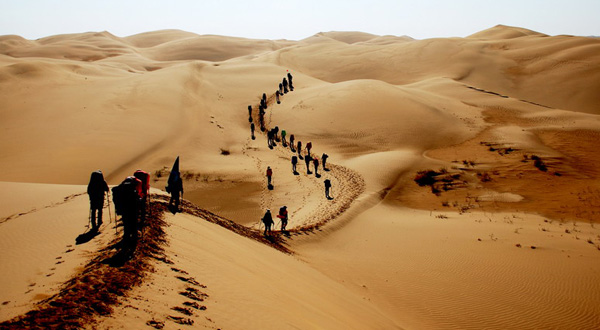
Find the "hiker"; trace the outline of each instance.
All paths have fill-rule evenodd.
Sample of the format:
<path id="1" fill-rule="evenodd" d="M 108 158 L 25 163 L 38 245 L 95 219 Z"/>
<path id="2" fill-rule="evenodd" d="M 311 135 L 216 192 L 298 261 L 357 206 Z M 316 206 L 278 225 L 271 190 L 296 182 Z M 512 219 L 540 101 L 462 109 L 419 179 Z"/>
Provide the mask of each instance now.
<path id="1" fill-rule="evenodd" d="M 104 205 L 105 199 L 105 193 L 109 191 L 109 187 L 104 179 L 103 174 L 99 169 L 98 171 L 92 172 L 89 183 L 87 188 L 87 192 L 89 196 L 90 202 L 90 220 L 92 227 L 92 231 L 97 231 L 102 223 L 102 213 Z"/>
<path id="2" fill-rule="evenodd" d="M 302 147 L 302 143 L 303 142 L 299 141 L 297 143 L 297 149 L 298 157 L 300 160 L 304 159 L 302 155 L 301 154 Z"/>
<path id="3" fill-rule="evenodd" d="M 282 83 L 279 83 L 279 87 L 280 95 L 283 95 L 283 87 Z"/>
<path id="4" fill-rule="evenodd" d="M 293 78 L 290 72 L 288 72 L 287 75 L 288 78 L 290 91 L 293 91 L 294 90 L 293 86 L 292 79 Z"/>
<path id="5" fill-rule="evenodd" d="M 252 106 L 250 105 L 248 105 L 249 121 L 249 122 L 253 122 L 252 113 Z"/>
<path id="6" fill-rule="evenodd" d="M 307 154 L 304 158 L 307 170 L 307 174 L 312 174 L 312 172 L 310 170 L 310 165 L 312 161 L 312 158 L 308 155 Z"/>
<path id="7" fill-rule="evenodd" d="M 277 104 L 280 104 L 280 93 L 278 89 L 275 94 L 276 96 L 276 100 Z"/>
<path id="8" fill-rule="evenodd" d="M 307 154 L 310 158 L 310 152 L 312 147 L 312 143 L 310 142 L 309 141 L 306 145 Z"/>
<path id="9" fill-rule="evenodd" d="M 280 214 L 276 216 L 281 220 L 281 231 L 285 231 L 288 221 L 288 215 L 287 206 L 284 206 L 280 208 L 279 213 Z"/>
<path id="10" fill-rule="evenodd" d="M 283 93 L 286 94 L 287 94 L 288 91 L 287 86 L 287 79 L 285 78 L 283 78 L 283 83 L 282 81 L 283 87 Z"/>
<path id="11" fill-rule="evenodd" d="M 294 142 L 295 138 L 294 134 L 291 134 L 290 137 L 290 150 L 293 152 L 295 152 L 294 146 Z"/>
<path id="12" fill-rule="evenodd" d="M 175 161 L 172 168 L 167 181 L 166 191 L 171 194 L 171 196 L 168 207 L 171 212 L 175 213 L 179 211 L 180 199 L 183 195 L 183 184 L 180 173 L 179 168 L 179 155 Z M 172 208 L 174 204 L 175 209 Z"/>
<path id="13" fill-rule="evenodd" d="M 169 203 L 169 207 L 170 207 L 174 206 L 175 210 L 179 211 L 180 200 L 182 195 L 183 195 L 184 190 L 183 189 L 183 185 L 181 177 L 178 176 L 178 177 L 173 180 L 172 184 L 169 185 L 167 192 L 170 192 L 171 195 Z"/>
<path id="14" fill-rule="evenodd" d="M 265 109 L 267 109 L 267 100 L 266 93 L 263 93 L 262 96 L 262 101 Z"/>
<path id="15" fill-rule="evenodd" d="M 287 147 L 286 138 L 285 140 L 286 134 L 287 134 L 285 130 L 282 130 L 281 135 L 281 139 L 283 147 Z"/>
<path id="16" fill-rule="evenodd" d="M 267 140 L 269 149 L 273 149 L 274 143 L 273 139 L 274 131 L 272 129 L 267 132 Z"/>
<path id="17" fill-rule="evenodd" d="M 269 165 L 267 168 L 266 174 L 268 182 L 268 188 L 271 189 L 272 189 L 273 185 L 272 187 L 272 170 Z"/>
<path id="18" fill-rule="evenodd" d="M 148 198 L 150 186 L 150 174 L 142 170 L 138 169 L 138 170 L 134 172 L 133 176 L 137 178 L 137 179 L 141 181 L 141 191 L 140 196 L 141 200 L 140 211 L 140 216 L 143 223 L 146 218 L 146 214 L 147 210 L 146 207 L 148 202 Z"/>
<path id="19" fill-rule="evenodd" d="M 255 124 L 252 122 L 250 125 L 251 132 L 251 136 L 252 140 L 255 140 L 256 138 L 254 133 L 255 131 Z"/>
<path id="20" fill-rule="evenodd" d="M 266 129 L 264 123 L 264 118 L 265 112 L 263 107 L 261 106 L 259 106 L 259 116 L 260 128 L 263 133 Z"/>
<path id="21" fill-rule="evenodd" d="M 298 174 L 297 169 L 298 157 L 294 155 L 294 156 L 291 157 L 291 161 L 292 165 L 293 174 L 297 175 Z"/>
<path id="22" fill-rule="evenodd" d="M 325 190 L 325 195 L 328 200 L 330 200 L 334 198 L 330 197 L 329 193 L 331 186 L 331 181 L 329 179 L 325 179 L 327 180 L 324 180 Z"/>
<path id="23" fill-rule="evenodd" d="M 322 158 L 322 166 L 324 171 L 329 171 L 326 167 L 326 163 L 327 159 L 329 156 L 325 153 L 323 153 Z"/>
<path id="24" fill-rule="evenodd" d="M 271 227 L 274 223 L 270 210 L 268 208 L 265 214 L 262 219 L 261 219 L 265 226 L 264 234 L 266 237 L 268 231 L 269 234 L 271 234 Z"/>
<path id="25" fill-rule="evenodd" d="M 320 177 L 320 175 L 318 173 L 319 160 L 318 157 L 314 157 L 316 158 L 313 158 L 313 160 L 315 171 L 315 175 L 316 177 Z"/>
<path id="26" fill-rule="evenodd" d="M 260 107 L 264 108 L 262 109 L 267 109 L 267 105 L 265 99 L 261 99 L 260 103 Z"/>
<path id="27" fill-rule="evenodd" d="M 129 176 L 120 184 L 112 189 L 113 195 L 113 199 L 115 206 L 115 212 L 117 215 L 121 215 L 121 220 L 124 228 L 122 241 L 124 249 L 134 251 L 137 243 L 137 225 L 140 200 L 138 189 L 142 182 L 133 176 Z"/>

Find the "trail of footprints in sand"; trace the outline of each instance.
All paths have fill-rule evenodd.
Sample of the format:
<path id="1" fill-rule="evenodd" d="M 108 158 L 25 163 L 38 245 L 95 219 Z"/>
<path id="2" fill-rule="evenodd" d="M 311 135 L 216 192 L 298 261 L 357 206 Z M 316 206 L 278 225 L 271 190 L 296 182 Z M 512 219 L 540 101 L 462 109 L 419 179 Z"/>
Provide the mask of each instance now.
<path id="1" fill-rule="evenodd" d="M 190 276 L 188 272 L 179 268 L 171 267 L 170 269 L 175 273 L 174 277 L 178 280 L 185 283 L 185 287 L 177 293 L 183 298 L 181 305 L 175 306 L 170 309 L 176 313 L 167 315 L 163 321 L 154 319 L 150 320 L 146 322 L 147 325 L 157 329 L 161 329 L 165 327 L 165 322 L 168 321 L 181 325 L 186 325 L 191 326 L 195 324 L 195 317 L 203 311 L 207 310 L 206 306 L 202 304 L 209 296 L 209 295 L 201 290 L 208 287 L 200 283 Z M 210 318 L 206 317 L 207 321 L 214 323 Z"/>
<path id="2" fill-rule="evenodd" d="M 318 230 L 320 226 L 342 214 L 365 189 L 364 179 L 356 172 L 342 166 L 337 165 L 327 162 L 328 172 L 324 171 L 321 164 L 321 176 L 327 176 L 332 182 L 332 190 L 337 193 L 332 200 L 325 200 L 323 179 L 302 172 L 303 162 L 299 160 L 298 167 L 299 175 L 294 177 L 303 192 L 300 196 L 294 196 L 302 201 L 301 206 L 294 210 L 290 210 L 290 227 L 295 229 L 290 230 L 295 235 L 309 234 L 314 229 Z M 279 141 L 273 150 L 277 155 L 276 159 L 281 161 L 277 163 L 282 169 L 291 168 L 290 158 L 294 155 L 288 147 L 284 147 Z M 261 159 L 251 152 L 257 149 L 250 146 L 252 140 L 249 136 L 242 150 L 243 154 L 253 159 L 257 169 L 262 175 L 266 168 Z M 323 199 L 319 203 L 314 211 L 300 219 L 295 218 L 295 214 L 300 214 L 307 205 L 309 196 L 313 193 L 323 195 Z M 264 185 L 261 194 L 260 208 L 264 210 L 274 202 L 273 191 L 269 191 Z M 264 135 L 272 126 L 272 110 L 265 119 L 266 132 L 261 132 L 256 119 L 256 136 Z M 272 109 L 276 95 L 272 93 L 267 99 L 267 109 Z M 257 103 L 252 108 L 252 118 L 259 118 Z M 283 102 L 285 94 L 280 97 Z M 312 154 L 318 155 L 317 151 Z"/>

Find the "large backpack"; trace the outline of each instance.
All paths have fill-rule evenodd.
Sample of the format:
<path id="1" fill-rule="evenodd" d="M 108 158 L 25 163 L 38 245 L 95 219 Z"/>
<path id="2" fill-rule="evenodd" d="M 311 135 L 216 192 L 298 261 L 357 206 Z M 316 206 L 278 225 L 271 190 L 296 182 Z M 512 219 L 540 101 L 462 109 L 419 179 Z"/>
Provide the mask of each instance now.
<path id="1" fill-rule="evenodd" d="M 128 213 L 134 213 L 137 209 L 139 199 L 137 191 L 138 180 L 133 177 L 129 177 L 117 186 L 112 188 L 113 197 L 113 201 L 115 205 L 115 210 L 116 214 L 122 216 Z"/>
<path id="2" fill-rule="evenodd" d="M 150 175 L 146 172 L 141 170 L 137 170 L 134 174 L 134 175 L 137 179 L 141 181 L 142 185 L 142 189 L 143 197 L 145 197 L 148 193 L 150 187 L 149 183 Z"/>

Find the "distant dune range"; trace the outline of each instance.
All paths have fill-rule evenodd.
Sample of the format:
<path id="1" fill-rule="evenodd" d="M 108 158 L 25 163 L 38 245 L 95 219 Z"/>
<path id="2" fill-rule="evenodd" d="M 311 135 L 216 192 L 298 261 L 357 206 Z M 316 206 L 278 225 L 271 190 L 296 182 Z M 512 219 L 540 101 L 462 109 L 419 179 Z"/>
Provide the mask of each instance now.
<path id="1" fill-rule="evenodd" d="M 321 32 L 302 40 L 261 40 L 198 34 L 176 30 L 154 31 L 122 38 L 106 32 L 59 35 L 31 41 L 15 35 L 0 36 L 0 250 L 0 322 L 21 315 L 55 294 L 116 236 L 106 211 L 103 232 L 88 244 L 74 245 L 74 239 L 86 229 L 88 206 L 85 188 L 91 172 L 100 168 L 112 186 L 140 167 L 152 174 L 154 192 L 160 195 L 175 157 L 180 156 L 187 201 L 255 231 L 265 210 L 289 206 L 291 236 L 277 235 L 285 253 L 221 227 L 196 212 L 165 215 L 167 241 L 164 260 L 156 260 L 141 285 L 131 288 L 107 316 L 96 315 L 89 327 L 120 329 L 150 327 L 180 328 L 193 321 L 195 327 L 242 329 L 391 329 L 543 328 L 588 329 L 600 327 L 600 174 L 598 149 L 600 134 L 600 39 L 590 37 L 550 36 L 521 28 L 499 25 L 464 38 L 413 39 L 407 36 L 380 36 L 359 32 Z M 284 129 L 305 145 L 311 140 L 315 154 L 329 153 L 329 171 L 319 170 L 322 176 L 308 175 L 303 161 L 298 165 L 300 176 L 291 173 L 291 151 L 280 144 L 271 151 L 262 132 L 251 141 L 247 107 L 253 105 L 255 117 L 262 92 L 268 94 L 267 126 Z M 295 90 L 282 96 L 278 105 L 273 96 L 286 73 L 292 73 Z M 324 198 L 323 179 L 333 181 L 333 201 Z M 266 189 L 266 166 L 273 168 L 275 190 Z M 203 292 L 195 306 L 181 292 Z"/>

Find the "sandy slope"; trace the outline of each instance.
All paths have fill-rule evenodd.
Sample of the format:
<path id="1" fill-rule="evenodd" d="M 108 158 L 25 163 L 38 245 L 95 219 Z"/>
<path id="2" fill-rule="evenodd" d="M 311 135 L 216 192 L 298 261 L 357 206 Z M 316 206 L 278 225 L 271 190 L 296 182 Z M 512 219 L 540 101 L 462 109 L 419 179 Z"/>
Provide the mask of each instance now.
<path id="1" fill-rule="evenodd" d="M 254 229 L 265 210 L 287 205 L 291 214 L 289 229 L 316 227 L 292 232 L 284 241 L 296 255 L 287 255 L 189 215 L 168 216 L 169 255 L 175 265 L 158 264 L 146 284 L 133 289 L 110 318 L 99 318 L 98 328 L 144 327 L 147 321 L 163 321 L 167 329 L 183 327 L 168 316 L 184 316 L 171 309 L 184 303 L 178 292 L 190 284 L 175 278 L 185 271 L 208 296 L 205 310 L 193 314 L 196 327 L 221 328 L 594 328 L 600 324 L 598 300 L 600 234 L 594 224 L 600 209 L 597 139 L 599 131 L 597 96 L 600 91 L 600 41 L 590 37 L 548 36 L 521 28 L 497 26 L 464 38 L 414 40 L 409 37 L 378 36 L 357 32 L 324 32 L 299 41 L 249 39 L 199 35 L 177 30 L 154 31 L 121 39 L 107 32 L 53 36 L 33 41 L 16 36 L 0 36 L 0 154 L 2 263 L 0 320 L 22 313 L 53 292 L 85 262 L 87 253 L 102 246 L 115 234 L 110 227 L 85 245 L 73 246 L 75 237 L 85 230 L 88 203 L 83 192 L 91 171 L 101 168 L 112 185 L 140 167 L 152 173 L 154 187 L 164 189 L 166 172 L 179 154 L 187 198 L 205 208 Z M 270 96 L 266 122 L 314 145 L 313 154 L 329 153 L 330 170 L 307 176 L 303 161 L 298 166 L 300 176 L 291 173 L 291 150 L 280 145 L 269 151 L 264 134 L 250 140 L 247 105 L 257 109 L 262 92 Z M 295 89 L 276 104 L 272 96 L 288 69 L 294 76 Z M 413 181 L 418 170 L 437 170 L 439 181 L 433 187 L 420 187 Z M 323 179 L 333 180 L 333 201 L 324 199 Z M 273 167 L 275 190 L 266 190 L 266 166 Z M 536 169 L 532 156 L 541 157 L 548 171 Z"/>

